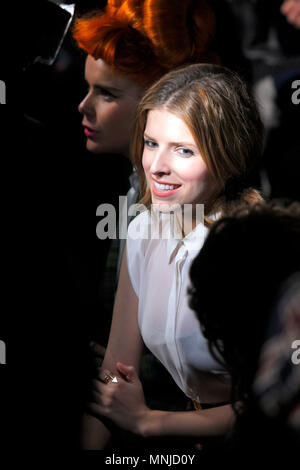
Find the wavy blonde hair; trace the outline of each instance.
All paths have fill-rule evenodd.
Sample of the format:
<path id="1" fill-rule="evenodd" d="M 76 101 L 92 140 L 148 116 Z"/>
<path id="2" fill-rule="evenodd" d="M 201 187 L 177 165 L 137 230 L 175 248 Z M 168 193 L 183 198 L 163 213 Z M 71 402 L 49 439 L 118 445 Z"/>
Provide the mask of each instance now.
<path id="1" fill-rule="evenodd" d="M 149 208 L 151 203 L 151 192 L 147 184 L 142 164 L 143 146 L 144 148 L 143 136 L 149 111 L 155 109 L 165 109 L 180 118 L 189 129 L 206 165 L 216 190 L 212 199 L 206 206 L 206 215 L 219 209 L 223 214 L 228 213 L 241 201 L 251 204 L 263 200 L 258 191 L 247 186 L 247 178 L 261 156 L 263 144 L 263 126 L 254 100 L 244 83 L 236 73 L 224 67 L 216 65 L 195 64 L 170 72 L 164 76 L 148 90 L 139 104 L 133 137 L 131 145 L 131 152 L 133 163 L 139 175 L 142 198 L 140 202 Z"/>

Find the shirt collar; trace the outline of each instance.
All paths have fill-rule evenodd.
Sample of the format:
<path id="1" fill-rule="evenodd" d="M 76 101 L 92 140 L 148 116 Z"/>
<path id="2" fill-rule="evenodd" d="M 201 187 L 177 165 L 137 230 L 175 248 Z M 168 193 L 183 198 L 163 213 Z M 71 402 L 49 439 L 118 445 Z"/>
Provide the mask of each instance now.
<path id="1" fill-rule="evenodd" d="M 185 251 L 189 254 L 197 254 L 202 247 L 209 230 L 204 224 L 204 221 L 201 220 L 191 232 L 190 232 L 183 238 L 178 239 L 171 237 L 167 240 L 167 251 L 169 262 L 170 264 L 176 254 L 175 252 L 180 250 L 183 246 Z M 218 212 L 209 216 L 210 219 L 215 221 L 219 219 L 221 215 L 221 212 Z"/>
<path id="2" fill-rule="evenodd" d="M 204 241 L 208 231 L 208 229 L 201 221 L 190 233 L 183 238 L 179 239 L 171 238 L 167 240 L 167 251 L 169 263 L 170 263 L 175 255 L 175 252 L 183 247 L 185 252 L 189 254 L 196 253 L 202 248 Z"/>

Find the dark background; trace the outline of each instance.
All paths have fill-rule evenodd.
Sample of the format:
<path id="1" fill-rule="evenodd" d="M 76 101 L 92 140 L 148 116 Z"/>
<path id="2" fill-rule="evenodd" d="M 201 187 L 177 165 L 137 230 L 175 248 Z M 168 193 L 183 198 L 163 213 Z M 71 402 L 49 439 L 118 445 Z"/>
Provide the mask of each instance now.
<path id="1" fill-rule="evenodd" d="M 51 67 L 35 64 L 22 73 L 21 51 L 27 47 L 26 40 L 31 37 L 29 24 L 25 20 L 26 8 L 19 17 L 20 26 L 15 18 L 17 14 L 3 4 L 1 8 L 4 20 L 0 79 L 5 81 L 7 86 L 7 104 L 0 107 L 1 130 L 2 248 L 3 289 L 2 298 L 0 339 L 7 343 L 7 365 L 0 366 L 1 392 L 1 451 L 7 448 L 7 437 L 15 449 L 73 450 L 78 448 L 78 428 L 86 391 L 89 358 L 87 345 L 92 338 L 101 340 L 107 336 L 110 320 L 101 314 L 102 302 L 99 289 L 110 241 L 98 241 L 95 230 L 97 222 L 96 209 L 102 202 L 118 205 L 118 196 L 127 192 L 130 163 L 118 155 L 94 156 L 85 150 L 85 140 L 77 107 L 84 95 L 86 86 L 83 80 L 84 56 L 75 46 L 69 33 L 55 64 Z M 262 165 L 272 180 L 273 195 L 299 199 L 298 171 L 299 145 L 299 107 L 292 106 L 290 83 L 288 79 L 280 89 L 279 104 L 284 114 L 284 125 L 274 131 Z M 224 63 L 239 71 L 252 82 L 271 72 L 282 78 L 282 68 L 245 58 L 235 35 L 235 27 L 229 27 L 230 15 L 219 21 L 218 41 Z M 105 2 L 76 1 L 77 11 L 82 12 Z M 288 57 L 295 57 L 295 41 L 291 38 L 286 48 Z M 212 2 L 224 16 L 219 2 Z M 288 27 L 289 34 L 294 37 L 295 31 Z"/>

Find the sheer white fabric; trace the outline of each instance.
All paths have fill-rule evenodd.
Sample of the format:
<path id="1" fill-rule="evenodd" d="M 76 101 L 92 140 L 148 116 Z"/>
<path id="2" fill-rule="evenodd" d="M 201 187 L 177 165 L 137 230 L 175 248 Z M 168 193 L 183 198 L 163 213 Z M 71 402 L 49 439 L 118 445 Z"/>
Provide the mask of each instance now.
<path id="1" fill-rule="evenodd" d="M 128 270 L 132 286 L 139 300 L 138 319 L 141 334 L 145 344 L 149 349 L 164 365 L 183 392 L 192 399 L 204 403 L 215 403 L 228 401 L 230 388 L 228 375 L 212 357 L 208 350 L 207 342 L 202 333 L 197 319 L 193 311 L 188 307 L 187 287 L 189 283 L 188 273 L 192 261 L 202 246 L 208 229 L 201 222 L 184 238 L 179 240 L 172 236 L 165 239 L 149 237 L 152 222 L 153 228 L 153 220 L 148 210 L 138 215 L 129 225 L 127 240 L 127 260 Z M 164 230 L 170 224 L 170 217 L 166 214 L 161 214 L 161 223 Z"/>

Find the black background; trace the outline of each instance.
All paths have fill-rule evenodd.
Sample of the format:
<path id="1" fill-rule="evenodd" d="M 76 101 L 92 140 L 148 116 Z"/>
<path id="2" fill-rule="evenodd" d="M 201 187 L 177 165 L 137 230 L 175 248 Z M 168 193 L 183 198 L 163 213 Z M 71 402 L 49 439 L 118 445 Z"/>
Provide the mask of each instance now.
<path id="1" fill-rule="evenodd" d="M 7 104 L 0 106 L 1 132 L 1 160 L 2 294 L 0 339 L 6 342 L 8 364 L 0 366 L 1 452 L 8 449 L 43 450 L 52 454 L 62 450 L 66 452 L 78 449 L 78 427 L 84 399 L 88 341 L 99 327 L 107 329 L 106 319 L 99 317 L 98 281 L 110 244 L 97 240 L 95 230 L 97 221 L 95 210 L 102 201 L 117 205 L 118 194 L 126 194 L 130 165 L 120 156 L 94 156 L 86 152 L 77 106 L 85 91 L 83 72 L 84 57 L 78 50 L 72 67 L 62 74 L 44 66 L 36 66 L 22 75 L 20 58 L 24 25 L 21 14 L 17 22 L 15 13 L 4 3 L 1 8 L 5 26 L 2 30 L 1 72 L 0 79 L 5 81 L 7 88 Z M 100 3 L 84 1 L 80 5 L 83 10 Z M 68 37 L 64 44 L 67 50 L 73 50 L 72 41 Z M 109 178 L 112 174 L 117 190 L 112 192 Z M 24 119 L 24 112 L 35 120 Z M 228 57 L 234 52 L 227 50 Z"/>

